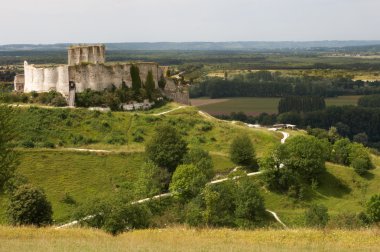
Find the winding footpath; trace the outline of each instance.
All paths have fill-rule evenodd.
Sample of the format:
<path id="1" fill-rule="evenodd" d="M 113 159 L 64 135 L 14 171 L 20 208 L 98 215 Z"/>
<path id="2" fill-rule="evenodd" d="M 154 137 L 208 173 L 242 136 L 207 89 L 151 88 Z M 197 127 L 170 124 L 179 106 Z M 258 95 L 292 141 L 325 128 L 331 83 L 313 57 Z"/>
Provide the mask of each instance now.
<path id="1" fill-rule="evenodd" d="M 169 192 L 167 193 L 161 194 L 148 198 L 142 199 L 129 203 L 133 205 L 136 204 L 140 204 L 154 200 L 156 200 L 171 197 L 173 196 L 173 193 Z M 55 228 L 58 229 L 68 228 L 76 225 L 83 221 L 89 220 L 95 217 L 95 215 L 90 215 L 78 220 L 76 220 L 69 223 L 64 224 Z M 286 229 L 288 228 L 281 220 L 276 213 L 270 210 L 266 209 L 266 212 L 270 213 L 278 223 L 279 223 Z M 217 184 L 222 183 L 231 179 L 234 180 L 241 178 L 241 176 L 236 176 L 232 178 L 225 178 L 209 182 L 208 184 Z M 278 131 L 284 136 L 281 140 L 281 144 L 284 144 L 289 137 L 289 133 L 282 131 Z M 71 150 L 78 151 L 103 152 L 107 152 L 108 153 L 112 151 L 100 150 L 78 149 L 71 148 L 73 149 Z M 182 108 L 187 106 L 181 106 L 176 108 L 163 112 L 153 115 L 158 116 L 163 115 Z M 199 114 L 210 119 L 217 119 L 210 115 L 199 110 Z M 263 173 L 263 171 L 257 171 L 259 172 L 248 173 L 247 176 L 250 177 L 257 176 Z M 233 169 L 235 171 L 240 167 L 237 167 Z"/>

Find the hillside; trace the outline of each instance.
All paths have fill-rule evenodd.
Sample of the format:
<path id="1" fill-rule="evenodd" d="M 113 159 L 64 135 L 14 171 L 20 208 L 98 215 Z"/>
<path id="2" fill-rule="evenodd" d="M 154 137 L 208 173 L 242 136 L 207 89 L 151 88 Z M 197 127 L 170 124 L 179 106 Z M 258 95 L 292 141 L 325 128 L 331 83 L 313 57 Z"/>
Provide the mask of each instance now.
<path id="1" fill-rule="evenodd" d="M 169 104 L 164 107 L 146 112 L 131 113 L 115 112 L 103 113 L 81 109 L 63 109 L 28 107 L 16 107 L 19 137 L 15 143 L 21 160 L 18 172 L 29 179 L 34 184 L 43 188 L 52 203 L 55 223 L 60 224 L 72 219 L 72 215 L 78 205 L 100 198 L 111 198 L 119 194 L 134 200 L 140 199 L 134 193 L 144 159 L 144 144 L 152 135 L 154 126 L 166 121 L 176 127 L 189 144 L 190 148 L 199 147 L 209 151 L 213 160 L 217 177 L 226 176 L 234 167 L 228 156 L 229 146 L 233 138 L 242 133 L 247 133 L 253 142 L 259 158 L 274 146 L 280 143 L 281 134 L 263 129 L 251 129 L 242 124 L 218 120 L 200 112 L 195 107 L 180 107 L 176 104 Z M 277 213 L 282 220 L 290 227 L 303 227 L 303 212 L 311 203 L 316 202 L 326 205 L 332 218 L 343 213 L 357 213 L 363 211 L 365 202 L 374 194 L 379 192 L 380 176 L 380 157 L 373 155 L 373 160 L 376 166 L 366 177 L 360 177 L 351 168 L 327 163 L 327 171 L 316 189 L 309 188 L 303 201 L 297 201 L 283 194 L 269 192 L 263 185 L 259 176 L 251 177 L 260 187 L 265 200 L 266 208 Z M 7 202 L 4 197 L 0 197 L 0 222 L 5 224 L 6 218 L 5 211 Z M 304 134 L 304 131 L 288 131 L 291 137 Z M 68 194 L 77 204 L 69 204 L 64 200 Z M 30 143 L 36 143 L 32 149 Z"/>
<path id="2" fill-rule="evenodd" d="M 215 166 L 216 173 L 222 175 L 232 170 L 234 166 L 228 156 L 229 144 L 235 136 L 243 132 L 247 133 L 255 144 L 259 157 L 270 147 L 278 143 L 282 137 L 280 133 L 273 133 L 263 129 L 250 129 L 244 126 L 236 125 L 203 116 L 193 107 L 179 107 L 175 104 L 170 104 L 166 106 L 152 111 L 136 113 L 125 113 L 121 112 L 103 113 L 81 109 L 62 109 L 34 107 L 24 107 L 16 108 L 16 113 L 19 137 L 16 143 L 21 162 L 18 171 L 21 175 L 25 176 L 34 184 L 42 187 L 45 191 L 53 206 L 54 218 L 57 223 L 61 223 L 70 219 L 72 213 L 76 206 L 61 202 L 67 193 L 80 204 L 93 199 L 110 197 L 117 192 L 133 191 L 134 185 L 144 160 L 144 144 L 151 137 L 154 128 L 158 123 L 168 122 L 176 127 L 188 142 L 190 147 L 200 147 L 210 152 Z M 4 224 L 6 217 L 5 213 L 6 202 L 3 196 L 0 200 L 0 222 Z M 91 153 L 84 150 L 89 149 L 99 151 Z M 159 114 L 167 111 L 171 111 L 166 114 Z"/>

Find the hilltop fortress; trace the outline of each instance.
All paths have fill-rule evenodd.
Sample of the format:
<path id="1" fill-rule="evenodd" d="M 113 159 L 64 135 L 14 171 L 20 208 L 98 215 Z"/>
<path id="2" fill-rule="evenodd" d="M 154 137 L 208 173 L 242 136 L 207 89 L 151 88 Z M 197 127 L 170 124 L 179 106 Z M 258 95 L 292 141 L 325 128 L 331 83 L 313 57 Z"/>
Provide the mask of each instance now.
<path id="1" fill-rule="evenodd" d="M 68 50 L 68 65 L 37 66 L 24 61 L 24 75 L 16 75 L 14 83 L 16 92 L 47 92 L 54 90 L 62 94 L 68 100 L 70 105 L 73 105 L 73 101 L 76 93 L 85 91 L 87 89 L 101 91 L 113 85 L 118 88 L 124 83 L 129 87 L 133 86 L 130 71 L 132 63 L 106 63 L 105 54 L 105 45 L 82 45 L 78 46 L 71 46 Z M 146 62 L 133 63 L 140 71 L 140 79 L 145 80 L 150 70 L 153 75 L 156 87 L 158 87 L 158 81 L 164 73 L 163 69 L 156 63 Z M 169 86 L 164 90 L 165 95 L 174 100 L 181 103 L 189 104 L 188 93 L 179 92 L 172 84 L 169 79 Z"/>

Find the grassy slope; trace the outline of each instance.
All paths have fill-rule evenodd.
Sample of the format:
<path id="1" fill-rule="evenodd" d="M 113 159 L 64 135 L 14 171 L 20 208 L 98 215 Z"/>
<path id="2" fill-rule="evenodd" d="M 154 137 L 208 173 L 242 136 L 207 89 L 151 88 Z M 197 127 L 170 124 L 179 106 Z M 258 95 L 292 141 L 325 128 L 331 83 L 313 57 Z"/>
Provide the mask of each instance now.
<path id="1" fill-rule="evenodd" d="M 0 227 L 0 251 L 7 251 L 132 251 L 345 251 L 349 250 L 360 251 L 378 251 L 378 245 L 380 241 L 379 229 L 355 231 L 333 230 L 325 230 L 321 231 L 304 229 L 292 230 L 260 230 L 250 231 L 223 229 L 210 229 L 196 230 L 177 227 L 165 229 L 142 230 L 125 233 L 119 236 L 113 237 L 99 230 L 77 229 L 59 230 L 45 229 Z"/>
<path id="2" fill-rule="evenodd" d="M 276 212 L 284 222 L 290 226 L 296 226 L 303 225 L 303 214 L 307 206 L 313 202 L 324 204 L 329 210 L 329 214 L 332 216 L 343 213 L 358 213 L 365 210 L 365 202 L 373 195 L 380 192 L 380 165 L 378 157 L 374 157 L 376 168 L 370 171 L 370 173 L 364 178 L 357 175 L 352 168 L 342 166 L 334 164 L 327 163 L 327 173 L 322 177 L 321 182 L 315 191 L 309 192 L 309 196 L 307 200 L 301 203 L 296 203 L 291 199 L 286 196 L 263 190 L 263 194 L 265 198 L 267 207 Z"/>
<path id="3" fill-rule="evenodd" d="M 232 112 L 244 112 L 250 115 L 256 115 L 265 112 L 271 114 L 277 113 L 278 105 L 280 98 L 258 98 L 255 97 L 251 98 L 239 98 L 221 99 L 217 102 L 213 103 L 213 99 L 208 99 L 202 98 L 196 99 L 192 99 L 193 105 L 200 104 L 198 107 L 202 110 L 214 115 L 225 114 L 229 114 Z M 360 96 L 340 96 L 342 97 L 330 98 L 326 98 L 326 105 L 328 106 L 337 105 L 335 106 L 352 105 L 356 105 L 358 100 Z"/>
<path id="4" fill-rule="evenodd" d="M 257 147 L 258 155 L 262 155 L 265 149 L 279 142 L 281 135 L 262 130 L 254 130 L 230 123 L 203 117 L 193 108 L 184 108 L 159 117 L 146 113 L 112 113 L 111 117 L 108 113 L 97 114 L 93 112 L 84 110 L 42 109 L 32 109 L 22 108 L 18 114 L 18 119 L 22 125 L 21 137 L 20 142 L 31 135 L 32 139 L 37 137 L 43 142 L 50 141 L 54 143 L 64 141 L 64 147 L 106 149 L 116 151 L 108 154 L 94 154 L 69 151 L 61 147 L 54 149 L 28 149 L 18 148 L 21 163 L 18 172 L 27 177 L 33 184 L 43 187 L 53 205 L 54 219 L 59 223 L 69 218 L 75 207 L 61 202 L 65 193 L 69 193 L 79 204 L 91 199 L 111 196 L 121 188 L 132 188 L 144 159 L 143 153 L 145 141 L 149 139 L 152 134 L 155 125 L 166 121 L 174 125 L 179 130 L 189 143 L 191 148 L 197 146 L 210 151 L 217 173 L 223 173 L 230 170 L 234 167 L 228 156 L 229 144 L 234 136 L 243 132 L 248 134 Z M 99 140 L 97 144 L 72 143 L 70 139 L 71 134 Z M 127 144 L 123 145 L 108 144 L 106 139 L 111 135 L 128 138 Z M 6 198 L 0 196 L 0 223 L 5 223 Z M 145 139 L 142 143 L 133 141 L 135 131 Z M 211 130 L 205 131 L 201 128 L 209 125 L 213 126 Z M 68 112 L 66 119 L 62 119 L 60 115 Z M 163 109 L 169 109 L 177 105 L 172 104 Z M 104 129 L 103 124 L 110 125 Z M 67 126 L 67 121 L 73 122 Z"/>

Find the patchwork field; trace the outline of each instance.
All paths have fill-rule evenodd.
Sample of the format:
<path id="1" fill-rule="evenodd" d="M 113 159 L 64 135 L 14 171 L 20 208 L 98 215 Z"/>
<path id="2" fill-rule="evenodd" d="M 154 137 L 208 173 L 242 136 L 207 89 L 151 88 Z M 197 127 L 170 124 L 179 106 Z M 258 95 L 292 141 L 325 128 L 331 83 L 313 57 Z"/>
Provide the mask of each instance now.
<path id="1" fill-rule="evenodd" d="M 264 112 L 271 114 L 277 113 L 277 109 L 280 98 L 259 98 L 254 97 L 250 98 L 239 98 L 219 99 L 199 98 L 191 100 L 192 105 L 197 107 L 201 110 L 213 115 L 229 114 L 232 112 L 243 112 L 249 115 L 257 115 Z M 326 98 L 326 105 L 331 106 L 356 105 L 358 100 L 361 96 L 340 96 L 342 97 L 330 98 Z"/>

